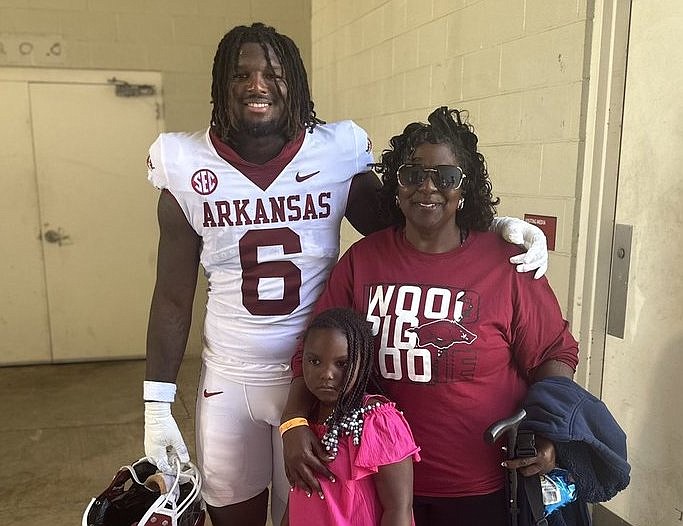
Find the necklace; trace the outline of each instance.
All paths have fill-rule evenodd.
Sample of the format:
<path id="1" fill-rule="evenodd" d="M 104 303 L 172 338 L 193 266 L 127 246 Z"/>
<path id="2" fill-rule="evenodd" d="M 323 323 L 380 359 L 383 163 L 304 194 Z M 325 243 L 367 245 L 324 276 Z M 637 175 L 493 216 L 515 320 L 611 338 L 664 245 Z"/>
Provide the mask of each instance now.
<path id="1" fill-rule="evenodd" d="M 321 442 L 330 456 L 334 458 L 338 452 L 338 445 L 340 437 L 352 435 L 352 441 L 355 446 L 359 445 L 363 427 L 365 414 L 379 407 L 382 404 L 378 401 L 370 405 L 356 409 L 349 415 L 343 417 L 339 423 L 332 424 L 332 414 L 323 423 L 329 428 L 322 438 Z"/>

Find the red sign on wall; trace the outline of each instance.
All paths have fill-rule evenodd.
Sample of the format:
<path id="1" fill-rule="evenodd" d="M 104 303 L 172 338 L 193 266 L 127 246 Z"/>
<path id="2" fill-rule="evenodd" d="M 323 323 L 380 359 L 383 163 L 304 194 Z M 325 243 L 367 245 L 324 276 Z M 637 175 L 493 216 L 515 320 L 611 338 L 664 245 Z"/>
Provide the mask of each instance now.
<path id="1" fill-rule="evenodd" d="M 547 247 L 549 251 L 555 249 L 557 218 L 558 217 L 531 214 L 524 214 L 524 220 L 540 228 L 546 236 L 547 242 Z"/>

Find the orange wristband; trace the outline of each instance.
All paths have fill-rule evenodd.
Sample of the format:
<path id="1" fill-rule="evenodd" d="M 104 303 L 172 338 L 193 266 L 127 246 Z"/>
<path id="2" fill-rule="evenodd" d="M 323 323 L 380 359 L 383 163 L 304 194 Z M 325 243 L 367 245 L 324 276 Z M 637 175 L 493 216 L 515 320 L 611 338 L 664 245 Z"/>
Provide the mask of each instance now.
<path id="1" fill-rule="evenodd" d="M 286 431 L 295 427 L 302 426 L 308 426 L 308 422 L 307 419 L 300 417 L 296 417 L 288 420 L 283 423 L 279 426 L 279 431 L 282 437 Z"/>

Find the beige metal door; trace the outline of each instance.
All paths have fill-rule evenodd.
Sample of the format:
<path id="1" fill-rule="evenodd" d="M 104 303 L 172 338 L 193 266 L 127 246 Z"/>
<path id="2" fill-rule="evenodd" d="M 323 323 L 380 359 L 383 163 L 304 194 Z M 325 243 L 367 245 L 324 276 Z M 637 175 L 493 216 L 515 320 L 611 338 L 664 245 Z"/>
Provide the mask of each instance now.
<path id="1" fill-rule="evenodd" d="M 0 236 L 3 248 L 0 260 L 0 363 L 42 362 L 51 360 L 48 325 L 47 300 L 42 257 L 42 250 L 33 157 L 28 84 L 24 82 L 0 81 L 0 170 L 3 189 L 0 193 Z"/>
<path id="2" fill-rule="evenodd" d="M 15 202 L 11 192 L 4 193 L 8 218 L 20 213 L 27 216 L 25 229 L 12 233 L 10 245 L 18 246 L 20 273 L 30 270 L 43 279 L 22 274 L 23 281 L 2 279 L 10 296 L 31 304 L 22 309 L 2 309 L 10 312 L 11 329 L 0 326 L 4 348 L 6 331 L 17 341 L 23 332 L 35 340 L 10 354 L 4 349 L 0 360 L 5 363 L 24 363 L 34 361 L 70 361 L 144 356 L 146 322 L 154 278 L 157 232 L 155 209 L 157 193 L 145 180 L 145 160 L 148 146 L 160 131 L 158 96 L 118 97 L 103 76 L 100 82 L 38 82 L 14 83 L 17 101 L 22 100 L 19 93 L 24 92 L 25 107 L 16 109 L 16 120 L 32 133 L 32 143 L 23 138 L 23 149 L 16 156 L 25 173 L 23 202 Z M 29 299 L 25 282 L 31 282 L 35 291 Z M 42 326 L 34 319 L 44 312 Z M 0 127 L 7 134 L 7 125 Z"/>
<path id="3" fill-rule="evenodd" d="M 631 486 L 606 505 L 629 524 L 640 526 L 679 525 L 683 519 L 683 399 L 681 388 L 683 377 L 683 170 L 683 48 L 680 43 L 683 20 L 683 3 L 679 0 L 634 0 L 632 4 L 616 215 L 615 223 L 633 225 L 633 234 L 624 333 L 623 338 L 606 335 L 602 397 L 627 431 L 630 461 L 633 469 Z"/>

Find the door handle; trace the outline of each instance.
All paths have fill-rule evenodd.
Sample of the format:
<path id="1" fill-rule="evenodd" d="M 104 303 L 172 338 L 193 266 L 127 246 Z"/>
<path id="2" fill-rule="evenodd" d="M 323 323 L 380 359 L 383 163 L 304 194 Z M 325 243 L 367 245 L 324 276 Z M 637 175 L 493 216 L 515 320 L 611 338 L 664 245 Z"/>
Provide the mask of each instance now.
<path id="1" fill-rule="evenodd" d="M 49 230 L 45 232 L 43 237 L 46 242 L 50 243 L 56 243 L 61 246 L 70 240 L 70 236 L 66 234 L 60 228 L 56 230 Z"/>
<path id="2" fill-rule="evenodd" d="M 624 339 L 627 304 L 632 235 L 633 226 L 625 224 L 615 224 L 609 289 L 608 306 L 607 334 Z"/>

